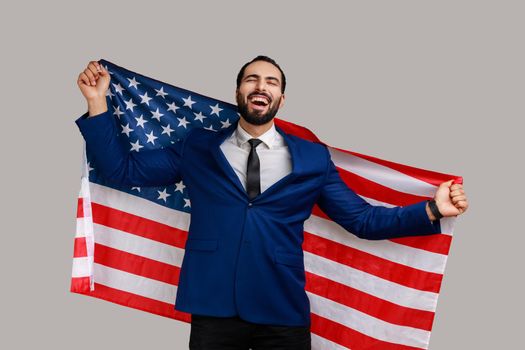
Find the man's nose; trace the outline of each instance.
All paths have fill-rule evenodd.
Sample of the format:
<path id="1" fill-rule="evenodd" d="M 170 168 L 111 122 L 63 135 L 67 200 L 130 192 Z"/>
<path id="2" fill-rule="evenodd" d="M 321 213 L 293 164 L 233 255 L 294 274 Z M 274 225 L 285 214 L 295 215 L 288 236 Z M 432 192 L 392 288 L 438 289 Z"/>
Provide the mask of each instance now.
<path id="1" fill-rule="evenodd" d="M 256 89 L 260 91 L 265 91 L 266 89 L 266 82 L 262 79 L 258 80 L 258 81 L 256 85 Z"/>

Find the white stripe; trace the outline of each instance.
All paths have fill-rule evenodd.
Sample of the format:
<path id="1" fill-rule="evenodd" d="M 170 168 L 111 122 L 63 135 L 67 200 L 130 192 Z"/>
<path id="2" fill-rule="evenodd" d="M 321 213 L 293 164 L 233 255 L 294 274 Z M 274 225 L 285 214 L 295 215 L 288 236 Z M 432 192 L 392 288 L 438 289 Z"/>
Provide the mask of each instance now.
<path id="1" fill-rule="evenodd" d="M 330 260 L 308 252 L 304 252 L 304 256 L 305 270 L 312 273 L 329 279 L 385 300 L 389 301 L 398 305 L 428 311 L 435 312 L 438 297 L 437 293 L 422 291 L 401 285 L 378 277 L 373 275 Z"/>
<path id="2" fill-rule="evenodd" d="M 89 268 L 90 261 L 91 263 L 93 259 L 88 257 L 75 257 L 74 259 L 73 257 L 72 270 L 72 276 L 73 278 L 80 277 L 90 277 Z"/>
<path id="3" fill-rule="evenodd" d="M 154 260 L 175 266 L 181 267 L 184 254 L 184 250 L 170 245 L 115 229 L 106 226 L 95 224 L 95 242 L 103 245 L 109 247 Z"/>
<path id="4" fill-rule="evenodd" d="M 91 201 L 100 204 L 135 215 L 140 217 L 144 217 L 157 222 L 186 231 L 188 231 L 190 219 L 190 214 L 180 211 L 168 208 L 145 199 L 107 187 L 99 185 L 94 183 L 90 183 L 91 189 Z"/>
<path id="5" fill-rule="evenodd" d="M 95 263 L 94 265 L 95 279 L 97 283 L 116 289 L 170 304 L 174 304 L 176 297 L 177 286 L 147 278 Z"/>
<path id="6" fill-rule="evenodd" d="M 390 168 L 339 150 L 329 147 L 332 159 L 336 166 L 374 182 L 395 190 L 409 194 L 427 197 L 433 197 L 438 187 Z"/>
<path id="7" fill-rule="evenodd" d="M 388 342 L 421 348 L 427 348 L 430 336 L 430 332 L 423 330 L 410 327 L 392 324 L 371 316 L 349 307 L 311 293 L 307 293 L 311 303 L 311 312 L 341 324 L 373 338 Z"/>
<path id="8" fill-rule="evenodd" d="M 312 215 L 305 223 L 304 227 L 305 231 L 330 240 L 391 261 L 418 269 L 439 274 L 443 274 L 445 267 L 447 255 L 432 252 L 395 243 L 388 240 L 367 240 L 359 238 L 347 231 L 335 222 L 319 217 Z"/>
<path id="9" fill-rule="evenodd" d="M 311 342 L 312 350 L 346 350 L 350 349 L 322 337 L 316 334 L 312 333 L 311 334 Z"/>

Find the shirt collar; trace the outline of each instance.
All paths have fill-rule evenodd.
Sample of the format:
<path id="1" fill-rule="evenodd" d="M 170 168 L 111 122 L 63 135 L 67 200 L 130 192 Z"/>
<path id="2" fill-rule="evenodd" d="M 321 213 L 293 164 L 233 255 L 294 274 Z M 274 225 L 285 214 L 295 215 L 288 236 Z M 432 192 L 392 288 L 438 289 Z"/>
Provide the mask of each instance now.
<path id="1" fill-rule="evenodd" d="M 274 145 L 277 134 L 277 131 L 273 122 L 271 128 L 257 138 L 271 150 Z M 239 147 L 241 147 L 251 139 L 254 138 L 250 134 L 241 127 L 240 123 L 238 123 L 235 133 L 236 142 Z"/>

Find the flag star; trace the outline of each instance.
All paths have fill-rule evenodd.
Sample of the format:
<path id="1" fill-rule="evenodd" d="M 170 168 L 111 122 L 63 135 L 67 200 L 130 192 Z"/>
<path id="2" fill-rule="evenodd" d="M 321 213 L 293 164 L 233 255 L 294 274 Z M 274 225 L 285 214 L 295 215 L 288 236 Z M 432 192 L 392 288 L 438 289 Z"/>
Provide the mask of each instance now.
<path id="1" fill-rule="evenodd" d="M 131 146 L 131 150 L 129 151 L 134 151 L 139 152 L 140 148 L 141 148 L 145 147 L 139 144 L 139 140 L 138 139 L 135 143 L 131 143 L 130 141 Z"/>
<path id="2" fill-rule="evenodd" d="M 191 209 L 191 203 L 189 199 L 185 198 L 184 197 L 184 201 L 185 203 L 184 208 L 186 207 L 190 207 Z"/>
<path id="3" fill-rule="evenodd" d="M 107 89 L 106 94 L 107 97 L 108 95 L 111 99 L 114 95 L 115 96 L 111 91 L 110 89 Z"/>
<path id="4" fill-rule="evenodd" d="M 141 114 L 139 118 L 135 117 L 135 118 L 137 122 L 137 126 L 139 126 L 143 128 L 144 128 L 144 124 L 147 122 L 144 118 L 143 120 L 143 115 Z"/>
<path id="5" fill-rule="evenodd" d="M 215 106 L 211 106 L 210 104 L 210 109 L 211 107 L 212 111 L 210 115 L 216 114 L 218 117 L 221 110 L 222 111 L 223 109 L 219 107 L 218 102 Z"/>
<path id="6" fill-rule="evenodd" d="M 129 127 L 129 123 L 125 126 L 123 126 L 121 133 L 125 133 L 127 136 L 128 137 L 129 137 L 129 133 L 134 130 Z"/>
<path id="7" fill-rule="evenodd" d="M 169 124 L 165 127 L 161 125 L 161 126 L 163 130 L 161 134 L 161 135 L 164 134 L 168 134 L 169 137 L 171 137 L 171 132 L 175 131 L 174 130 L 170 128 L 170 124 Z"/>
<path id="8" fill-rule="evenodd" d="M 174 111 L 172 112 L 176 113 L 177 109 L 181 108 L 177 106 L 176 105 L 174 102 L 170 104 L 166 103 L 166 104 L 168 107 L 168 111 Z"/>
<path id="9" fill-rule="evenodd" d="M 200 112 L 198 114 L 194 112 L 195 118 L 194 120 L 197 121 L 197 120 L 201 121 L 202 124 L 204 122 L 204 118 L 208 118 L 205 116 Z"/>
<path id="10" fill-rule="evenodd" d="M 171 196 L 171 194 L 168 194 L 166 188 L 162 191 L 156 191 L 159 193 L 159 197 L 157 198 L 158 200 L 163 199 L 165 203 L 167 201 L 167 197 Z"/>
<path id="11" fill-rule="evenodd" d="M 115 115 L 119 118 L 121 117 L 119 116 L 125 113 L 121 111 L 120 110 L 120 106 L 114 107 L 116 106 L 113 106 L 114 110 L 113 115 Z"/>
<path id="12" fill-rule="evenodd" d="M 204 129 L 212 131 L 216 131 L 214 132 L 218 131 L 214 129 L 212 124 L 208 127 L 204 127 Z"/>
<path id="13" fill-rule="evenodd" d="M 148 97 L 147 92 L 145 92 L 144 95 L 140 95 L 139 93 L 139 95 L 141 98 L 141 103 L 144 103 L 149 106 L 149 101 L 153 98 Z"/>
<path id="14" fill-rule="evenodd" d="M 141 191 L 140 187 L 133 187 L 130 189 L 135 190 L 137 190 L 138 192 L 142 192 Z"/>
<path id="15" fill-rule="evenodd" d="M 88 172 L 88 173 L 93 170 L 94 170 L 93 166 L 92 168 L 89 161 L 87 164 Z"/>
<path id="16" fill-rule="evenodd" d="M 222 125 L 221 128 L 227 128 L 232 125 L 231 124 L 229 121 L 229 119 L 227 119 L 227 120 L 223 122 L 224 121 L 220 121 Z"/>
<path id="17" fill-rule="evenodd" d="M 115 74 L 113 72 L 109 70 L 107 65 L 104 66 L 104 67 L 106 71 L 107 71 L 111 74 Z"/>
<path id="18" fill-rule="evenodd" d="M 157 108 L 156 111 L 150 112 L 152 113 L 152 117 L 153 119 L 157 119 L 160 123 L 160 120 L 161 116 L 165 115 L 159 112 L 159 108 Z"/>
<path id="19" fill-rule="evenodd" d="M 113 85 L 117 93 L 120 93 L 122 96 L 122 91 L 125 89 L 119 84 L 121 83 L 115 84 L 113 82 L 112 86 Z"/>
<path id="20" fill-rule="evenodd" d="M 191 99 L 191 94 L 189 97 L 185 99 L 186 98 L 182 98 L 184 101 L 184 106 L 186 106 L 190 108 L 191 109 L 193 104 L 197 103 Z"/>
<path id="21" fill-rule="evenodd" d="M 182 127 L 187 128 L 187 124 L 189 124 L 191 123 L 186 120 L 186 117 L 182 117 L 184 118 L 176 118 L 180 121 L 179 122 L 178 126 L 184 126 Z"/>
<path id="22" fill-rule="evenodd" d="M 133 107 L 137 106 L 137 105 L 133 103 L 132 98 L 130 98 L 129 101 L 125 101 L 126 106 L 126 110 L 130 109 L 133 113 Z"/>
<path id="23" fill-rule="evenodd" d="M 176 185 L 175 193 L 177 191 L 181 191 L 179 192 L 183 193 L 183 191 L 186 186 L 184 185 L 182 180 L 174 185 Z"/>
<path id="24" fill-rule="evenodd" d="M 153 131 L 152 131 L 148 134 L 146 134 L 147 138 L 147 143 L 151 142 L 154 146 L 155 142 L 154 144 L 155 139 L 159 138 L 157 137 L 153 134 Z"/>
<path id="25" fill-rule="evenodd" d="M 128 87 L 133 87 L 138 90 L 138 86 L 140 83 L 135 80 L 135 77 L 131 78 L 133 79 L 127 78 L 127 79 L 130 83 Z"/>
<path id="26" fill-rule="evenodd" d="M 168 95 L 166 92 L 165 93 L 162 86 L 159 90 L 155 89 L 156 93 L 157 92 L 156 96 L 161 96 L 163 98 Z"/>

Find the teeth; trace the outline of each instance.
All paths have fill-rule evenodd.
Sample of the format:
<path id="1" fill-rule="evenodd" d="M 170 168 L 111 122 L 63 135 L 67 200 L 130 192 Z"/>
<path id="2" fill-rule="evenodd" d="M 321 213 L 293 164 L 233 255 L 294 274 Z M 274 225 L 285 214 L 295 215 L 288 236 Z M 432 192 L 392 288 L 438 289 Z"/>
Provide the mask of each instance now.
<path id="1" fill-rule="evenodd" d="M 268 100 L 264 97 L 259 97 L 255 96 L 257 97 L 252 97 L 251 100 L 253 102 L 261 102 L 265 104 L 269 103 L 268 102 Z"/>

